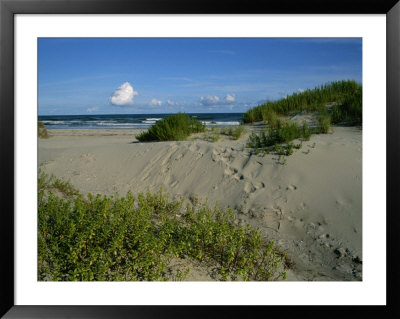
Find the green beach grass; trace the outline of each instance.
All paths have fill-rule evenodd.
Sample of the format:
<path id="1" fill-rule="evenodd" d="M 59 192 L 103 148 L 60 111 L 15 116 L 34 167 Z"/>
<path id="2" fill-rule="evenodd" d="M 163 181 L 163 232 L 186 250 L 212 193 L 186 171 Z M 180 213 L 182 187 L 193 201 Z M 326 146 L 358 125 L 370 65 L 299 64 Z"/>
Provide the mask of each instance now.
<path id="1" fill-rule="evenodd" d="M 186 140 L 191 134 L 196 133 L 204 132 L 206 127 L 205 124 L 195 119 L 191 118 L 187 114 L 183 113 L 178 113 L 166 117 L 152 125 L 149 129 L 136 136 L 137 139 L 142 142 L 157 141 L 173 141 Z"/>
<path id="2" fill-rule="evenodd" d="M 49 137 L 48 132 L 44 124 L 43 123 L 43 122 L 38 121 L 38 137 L 41 138 L 47 138 Z"/>
<path id="3" fill-rule="evenodd" d="M 301 93 L 296 93 L 274 102 L 268 102 L 248 110 L 243 116 L 243 123 L 251 123 L 259 121 L 265 121 L 268 125 L 267 130 L 263 131 L 258 134 L 252 133 L 249 138 L 247 143 L 247 147 L 252 149 L 256 154 L 274 152 L 279 155 L 284 155 L 288 156 L 293 154 L 293 145 L 291 142 L 296 139 L 308 141 L 312 134 L 325 134 L 329 132 L 332 124 L 339 124 L 343 123 L 353 125 L 362 125 L 362 87 L 354 81 L 338 81 L 322 85 L 312 90 L 307 90 Z M 301 113 L 317 113 L 318 126 L 311 128 L 305 123 L 301 126 L 289 121 L 284 122 L 279 117 L 290 115 L 291 116 Z"/>
<path id="4" fill-rule="evenodd" d="M 320 112 L 325 110 L 328 103 L 333 104 L 334 123 L 339 123 L 344 121 L 348 121 L 357 124 L 362 124 L 362 86 L 354 81 L 341 81 L 331 82 L 300 93 L 295 93 L 277 101 L 269 101 L 264 104 L 260 105 L 249 110 L 243 115 L 243 123 L 251 123 L 259 121 L 266 121 L 270 123 L 274 122 L 276 115 L 280 116 L 285 115 L 294 115 L 302 111 L 311 112 Z"/>

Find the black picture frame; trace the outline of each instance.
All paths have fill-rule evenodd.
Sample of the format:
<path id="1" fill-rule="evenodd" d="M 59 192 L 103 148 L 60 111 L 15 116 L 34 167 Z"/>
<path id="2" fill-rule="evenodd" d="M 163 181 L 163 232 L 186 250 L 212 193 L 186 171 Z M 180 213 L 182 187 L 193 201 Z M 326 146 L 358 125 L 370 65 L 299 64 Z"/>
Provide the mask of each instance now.
<path id="1" fill-rule="evenodd" d="M 398 239 L 395 235 L 398 222 L 399 205 L 396 198 L 398 191 L 396 183 L 400 176 L 397 167 L 399 162 L 400 110 L 400 3 L 396 0 L 332 0 L 318 1 L 314 0 L 258 1 L 248 0 L 244 2 L 202 1 L 164 0 L 53 0 L 49 1 L 29 0 L 0 0 L 1 41 L 0 56 L 1 61 L 0 80 L 0 180 L 3 186 L 1 194 L 1 206 L 0 210 L 2 226 L 0 233 L 2 247 L 1 251 L 0 274 L 0 314 L 6 318 L 162 318 L 166 317 L 201 318 L 212 316 L 222 318 L 234 316 L 247 317 L 259 311 L 262 316 L 273 316 L 292 315 L 299 316 L 312 315 L 316 312 L 322 312 L 324 316 L 358 317 L 362 315 L 371 315 L 375 317 L 399 317 L 399 310 L 396 293 L 400 278 L 394 271 Z M 386 191 L 387 245 L 387 275 L 381 279 L 387 282 L 387 306 L 379 306 L 234 306 L 230 307 L 224 306 L 17 306 L 14 302 L 14 185 L 15 167 L 14 142 L 14 14 L 45 14 L 149 14 L 329 14 L 385 14 L 387 23 L 386 36 L 387 70 L 386 168 L 387 187 Z"/>

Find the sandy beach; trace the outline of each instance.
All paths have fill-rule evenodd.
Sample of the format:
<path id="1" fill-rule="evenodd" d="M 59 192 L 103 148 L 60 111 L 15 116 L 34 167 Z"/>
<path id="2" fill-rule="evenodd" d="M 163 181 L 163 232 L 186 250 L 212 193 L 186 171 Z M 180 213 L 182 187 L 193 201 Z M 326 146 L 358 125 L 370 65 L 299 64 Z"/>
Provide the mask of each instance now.
<path id="1" fill-rule="evenodd" d="M 238 141 L 225 136 L 215 143 L 205 141 L 196 136 L 187 141 L 143 143 L 138 142 L 134 136 L 141 131 L 132 129 L 88 130 L 49 130 L 50 139 L 38 139 L 38 165 L 43 171 L 68 180 L 84 194 L 125 195 L 129 190 L 134 194 L 148 190 L 157 192 L 161 188 L 173 198 L 184 198 L 188 201 L 203 201 L 207 199 L 209 204 L 233 208 L 238 223 L 248 223 L 260 229 L 263 235 L 275 241 L 294 263 L 288 274 L 288 281 L 346 281 L 362 280 L 362 129 L 354 127 L 333 127 L 333 133 L 313 136 L 283 164 L 276 155 L 252 155 L 245 146 L 251 127 Z M 195 264 L 194 269 L 186 280 L 212 280 L 204 269 L 197 269 Z"/>

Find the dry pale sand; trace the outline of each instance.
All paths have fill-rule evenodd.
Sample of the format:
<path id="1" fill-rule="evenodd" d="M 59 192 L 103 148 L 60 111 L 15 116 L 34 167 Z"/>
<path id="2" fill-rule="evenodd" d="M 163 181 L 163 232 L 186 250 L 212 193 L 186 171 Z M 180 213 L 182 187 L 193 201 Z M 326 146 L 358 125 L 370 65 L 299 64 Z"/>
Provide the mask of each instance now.
<path id="1" fill-rule="evenodd" d="M 291 156 L 286 158 L 287 163 L 283 166 L 275 155 L 251 155 L 245 147 L 248 133 L 236 142 L 225 137 L 214 143 L 198 140 L 173 142 L 139 143 L 134 137 L 138 130 L 50 130 L 50 139 L 38 139 L 38 166 L 46 172 L 68 180 L 83 193 L 117 194 L 124 195 L 130 190 L 133 194 L 147 190 L 156 191 L 161 187 L 173 197 L 203 200 L 207 198 L 209 203 L 233 208 L 239 222 L 249 223 L 260 229 L 265 236 L 273 239 L 288 255 L 293 262 L 293 267 L 288 273 L 288 280 L 315 280 L 319 281 L 344 280 L 361 280 L 362 276 L 362 132 L 360 128 L 350 127 L 335 127 L 333 134 L 315 135 Z M 194 264 L 188 280 L 212 280 L 208 273 Z"/>

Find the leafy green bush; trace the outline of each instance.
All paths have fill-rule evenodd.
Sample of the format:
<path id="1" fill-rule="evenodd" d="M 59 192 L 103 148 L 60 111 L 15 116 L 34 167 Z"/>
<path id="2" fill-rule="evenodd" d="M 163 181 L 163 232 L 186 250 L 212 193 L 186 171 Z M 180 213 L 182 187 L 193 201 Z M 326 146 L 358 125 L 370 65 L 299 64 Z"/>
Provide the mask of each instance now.
<path id="1" fill-rule="evenodd" d="M 168 265 L 172 258 L 187 258 L 215 268 L 221 280 L 276 280 L 285 277 L 285 265 L 286 256 L 276 248 L 274 242 L 263 239 L 259 231 L 249 226 L 235 225 L 233 211 L 210 208 L 205 205 L 184 205 L 183 201 L 170 201 L 162 191 L 154 194 L 148 193 L 135 196 L 129 193 L 124 197 L 119 198 L 88 195 L 87 200 L 78 193 L 67 200 L 54 195 L 48 178 L 41 175 L 38 196 L 38 281 L 106 281 L 169 280 Z M 182 279 L 187 270 L 179 269 L 173 279 Z"/>
<path id="2" fill-rule="evenodd" d="M 38 137 L 41 138 L 47 138 L 49 137 L 48 132 L 44 124 L 43 123 L 43 122 L 38 121 Z"/>
<path id="3" fill-rule="evenodd" d="M 190 134 L 195 133 L 204 132 L 205 128 L 205 124 L 195 119 L 189 117 L 189 115 L 182 113 L 178 113 L 166 117 L 152 125 L 148 130 L 136 136 L 138 140 L 143 142 L 148 141 L 166 141 L 185 140 Z"/>

